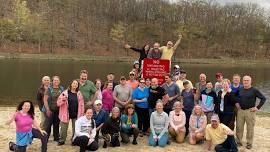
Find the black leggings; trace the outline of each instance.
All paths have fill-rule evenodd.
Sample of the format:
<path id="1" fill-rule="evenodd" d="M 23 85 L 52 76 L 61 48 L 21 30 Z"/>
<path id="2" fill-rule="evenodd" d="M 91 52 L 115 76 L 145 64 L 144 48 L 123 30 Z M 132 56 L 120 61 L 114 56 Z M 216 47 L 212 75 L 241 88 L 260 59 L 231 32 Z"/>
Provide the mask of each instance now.
<path id="1" fill-rule="evenodd" d="M 32 130 L 33 138 L 37 138 L 41 140 L 41 152 L 47 152 L 47 144 L 48 140 L 47 135 L 42 135 L 39 130 L 38 130 L 34 128 Z M 17 152 L 26 152 L 27 146 L 18 146 L 16 150 L 14 151 Z"/>
<path id="2" fill-rule="evenodd" d="M 145 133 L 147 132 L 150 126 L 149 110 L 148 108 L 140 108 L 136 106 L 135 109 L 138 116 L 138 126 L 139 130 L 143 131 Z"/>
<path id="3" fill-rule="evenodd" d="M 76 145 L 80 147 L 80 152 L 85 152 L 86 150 L 95 151 L 98 149 L 98 143 L 94 140 L 89 146 L 88 144 L 89 138 L 86 136 L 78 136 L 80 137 L 76 137 L 73 142 L 74 145 Z"/>

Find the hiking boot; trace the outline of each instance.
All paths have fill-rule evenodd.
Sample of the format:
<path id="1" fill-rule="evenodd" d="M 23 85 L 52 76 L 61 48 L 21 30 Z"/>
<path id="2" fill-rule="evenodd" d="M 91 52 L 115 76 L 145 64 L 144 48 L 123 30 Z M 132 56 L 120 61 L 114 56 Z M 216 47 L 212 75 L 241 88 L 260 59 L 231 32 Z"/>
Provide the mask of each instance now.
<path id="1" fill-rule="evenodd" d="M 136 140 L 133 140 L 132 144 L 135 145 L 137 145 L 138 144 Z"/>
<path id="2" fill-rule="evenodd" d="M 246 147 L 247 149 L 251 149 L 252 148 L 252 144 L 247 144 Z"/>
<path id="3" fill-rule="evenodd" d="M 64 145 L 66 143 L 62 141 L 59 141 L 58 144 L 58 146 Z"/>
<path id="4" fill-rule="evenodd" d="M 108 142 L 104 141 L 103 148 L 107 148 L 107 143 Z"/>

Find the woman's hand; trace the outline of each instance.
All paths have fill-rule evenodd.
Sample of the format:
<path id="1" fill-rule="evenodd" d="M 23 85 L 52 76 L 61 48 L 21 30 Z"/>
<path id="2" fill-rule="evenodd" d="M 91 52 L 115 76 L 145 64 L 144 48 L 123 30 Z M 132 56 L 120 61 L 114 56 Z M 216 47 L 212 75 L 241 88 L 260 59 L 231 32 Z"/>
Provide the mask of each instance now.
<path id="1" fill-rule="evenodd" d="M 40 130 L 40 132 L 43 136 L 48 134 L 47 133 L 47 132 L 43 130 Z"/>

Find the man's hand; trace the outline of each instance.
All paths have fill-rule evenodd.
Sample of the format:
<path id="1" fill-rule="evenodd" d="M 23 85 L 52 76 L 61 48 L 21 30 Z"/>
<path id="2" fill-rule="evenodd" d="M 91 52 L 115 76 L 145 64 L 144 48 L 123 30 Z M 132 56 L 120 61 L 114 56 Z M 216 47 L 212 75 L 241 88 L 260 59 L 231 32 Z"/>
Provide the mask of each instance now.
<path id="1" fill-rule="evenodd" d="M 239 111 L 240 108 L 241 109 L 240 105 L 241 104 L 237 103 L 235 105 Z"/>
<path id="2" fill-rule="evenodd" d="M 181 33 L 178 35 L 179 39 L 182 39 L 182 34 Z"/>
<path id="3" fill-rule="evenodd" d="M 124 46 L 126 49 L 130 49 L 132 47 L 128 44 L 124 44 L 126 45 Z"/>
<path id="4" fill-rule="evenodd" d="M 258 111 L 257 107 L 254 107 L 250 108 L 251 113 L 252 112 L 254 112 Z"/>

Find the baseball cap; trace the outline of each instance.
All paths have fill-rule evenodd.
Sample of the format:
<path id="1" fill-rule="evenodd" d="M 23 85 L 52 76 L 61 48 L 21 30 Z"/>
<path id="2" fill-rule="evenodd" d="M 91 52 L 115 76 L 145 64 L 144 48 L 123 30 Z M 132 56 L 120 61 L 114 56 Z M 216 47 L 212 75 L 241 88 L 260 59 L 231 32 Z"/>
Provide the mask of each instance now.
<path id="1" fill-rule="evenodd" d="M 100 100 L 95 100 L 94 105 L 101 104 L 102 104 L 102 101 Z"/>
<path id="2" fill-rule="evenodd" d="M 129 71 L 129 75 L 135 75 L 135 72 L 131 71 L 130 73 Z"/>
<path id="3" fill-rule="evenodd" d="M 120 79 L 121 80 L 126 80 L 125 76 L 121 76 Z"/>
<path id="4" fill-rule="evenodd" d="M 174 69 L 175 68 L 179 69 L 181 67 L 178 65 L 174 65 Z"/>

